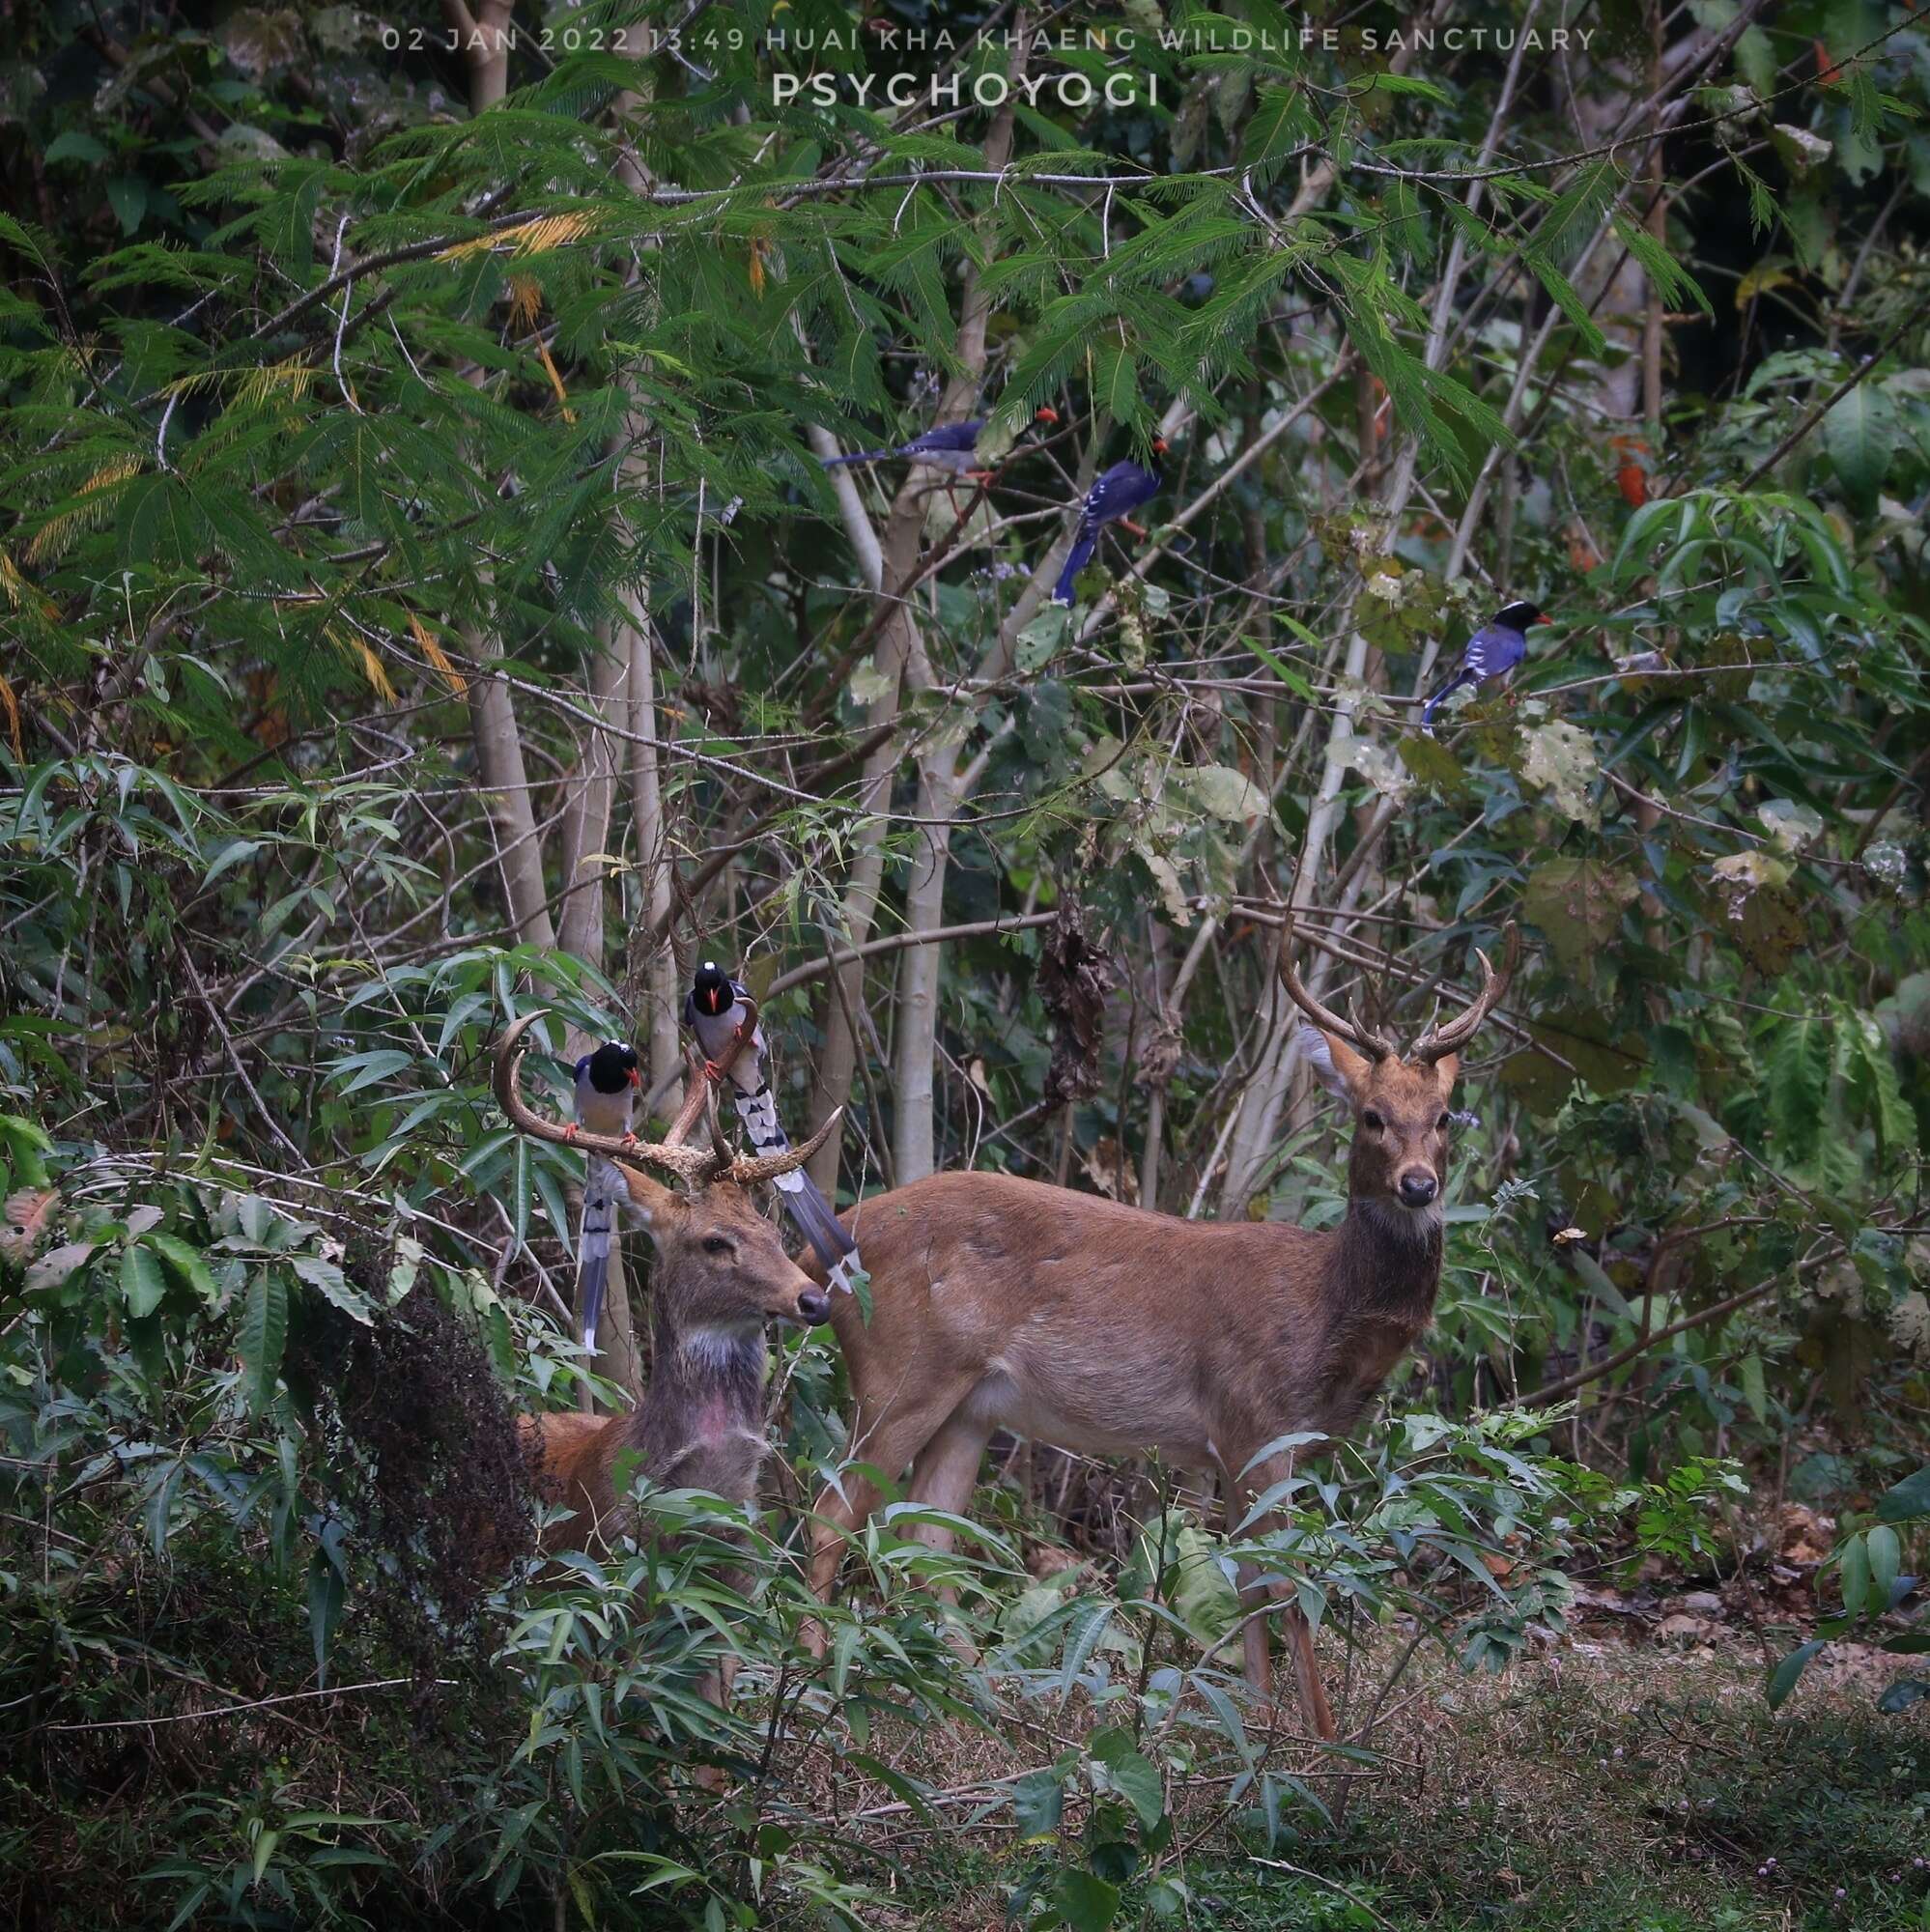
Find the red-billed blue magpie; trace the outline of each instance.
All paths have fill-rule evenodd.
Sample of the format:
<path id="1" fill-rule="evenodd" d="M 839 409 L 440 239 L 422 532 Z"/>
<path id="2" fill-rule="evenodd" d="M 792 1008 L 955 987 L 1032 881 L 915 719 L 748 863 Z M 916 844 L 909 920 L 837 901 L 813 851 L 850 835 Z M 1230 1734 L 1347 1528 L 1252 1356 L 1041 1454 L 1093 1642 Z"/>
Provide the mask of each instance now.
<path id="1" fill-rule="evenodd" d="M 1526 652 L 1526 631 L 1548 621 L 1532 603 L 1515 600 L 1503 608 L 1494 618 L 1472 634 L 1462 654 L 1460 665 L 1427 700 L 1421 715 L 1421 730 L 1432 737 L 1433 719 L 1440 705 L 1457 690 L 1506 678 L 1522 663 Z"/>
<path id="2" fill-rule="evenodd" d="M 629 1044 L 611 1039 L 578 1061 L 575 1069 L 575 1113 L 578 1126 L 602 1135 L 630 1136 L 640 1077 L 638 1053 Z M 582 1344 L 592 1356 L 607 1279 L 620 1178 L 606 1159 L 591 1155 L 584 1192 L 582 1227 L 580 1247 L 582 1274 Z"/>
<path id="3" fill-rule="evenodd" d="M 776 1177 L 775 1182 L 792 1217 L 829 1271 L 831 1285 L 852 1292 L 851 1269 L 859 1265 L 857 1244 L 837 1220 L 835 1211 L 808 1174 L 800 1168 Z M 748 989 L 725 974 L 714 961 L 703 961 L 695 975 L 682 1015 L 708 1063 L 717 1063 L 750 1013 Z M 766 1073 L 766 1043 L 759 1026 L 730 1066 L 729 1077 L 735 1108 L 758 1155 L 773 1155 L 788 1151 L 790 1144 L 779 1119 Z"/>
<path id="4" fill-rule="evenodd" d="M 1128 518 L 1132 512 L 1153 498 L 1163 487 L 1162 474 L 1128 459 L 1111 467 L 1096 479 L 1085 499 L 1075 538 L 1052 596 L 1054 602 L 1068 606 L 1073 602 L 1075 578 L 1093 556 L 1104 525 Z M 1153 453 L 1163 455 L 1168 447 L 1163 438 L 1153 440 Z"/>
<path id="5" fill-rule="evenodd" d="M 969 474 L 978 467 L 975 460 L 976 446 L 987 419 L 976 418 L 933 427 L 903 444 L 820 460 L 826 469 L 891 459 L 904 459 L 957 475 Z M 1057 412 L 1043 406 L 1035 413 L 1035 422 L 1057 423 Z"/>

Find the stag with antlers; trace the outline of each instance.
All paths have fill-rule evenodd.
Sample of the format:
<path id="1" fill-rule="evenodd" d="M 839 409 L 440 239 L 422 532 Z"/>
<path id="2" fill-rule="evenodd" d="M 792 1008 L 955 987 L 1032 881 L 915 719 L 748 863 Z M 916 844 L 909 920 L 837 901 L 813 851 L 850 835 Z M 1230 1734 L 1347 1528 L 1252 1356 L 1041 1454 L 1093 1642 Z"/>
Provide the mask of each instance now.
<path id="1" fill-rule="evenodd" d="M 540 1013 L 527 1014 L 511 1025 L 497 1052 L 495 1091 L 506 1116 L 518 1131 L 610 1158 L 622 1179 L 632 1212 L 645 1225 L 659 1257 L 652 1302 L 651 1381 L 634 1411 L 610 1418 L 569 1411 L 526 1417 L 523 1426 L 544 1499 L 575 1510 L 579 1521 L 545 1540 L 569 1546 L 614 1535 L 624 1520 L 615 1476 L 619 1459 L 633 1454 L 640 1470 L 660 1486 L 702 1489 L 740 1502 L 752 1501 L 767 1444 L 764 1390 L 767 1363 L 764 1323 L 772 1319 L 815 1324 L 827 1319 L 829 1295 L 786 1256 L 775 1227 L 758 1211 L 749 1190 L 806 1162 L 836 1127 L 836 1115 L 805 1145 L 769 1157 L 737 1157 L 724 1141 L 716 1120 L 713 1082 L 694 1064 L 685 1101 L 664 1143 L 597 1134 L 537 1115 L 521 1097 L 522 1037 Z M 687 1143 L 700 1114 L 707 1119 L 710 1144 L 702 1149 Z M 651 1178 L 638 1163 L 655 1167 L 682 1184 L 681 1192 Z"/>
<path id="2" fill-rule="evenodd" d="M 1460 1051 L 1504 994 L 1518 950 L 1512 926 L 1500 973 L 1480 956 L 1485 985 L 1458 1018 L 1428 1029 L 1403 1056 L 1387 1037 L 1341 1017 L 1306 991 L 1284 933 L 1278 964 L 1284 987 L 1310 1023 L 1302 1041 L 1321 1078 L 1353 1113 L 1348 1214 L 1330 1231 L 1264 1223 L 1192 1222 L 1011 1177 L 982 1173 L 938 1175 L 865 1202 L 844 1217 L 865 1247 L 873 1306 L 870 1321 L 845 1296 L 831 1311 L 855 1397 L 850 1457 L 894 1480 L 909 1466 L 911 1497 L 955 1517 L 967 1510 L 988 1440 L 998 1429 L 1089 1454 L 1158 1452 L 1170 1462 L 1223 1477 L 1230 1525 L 1291 1471 L 1291 1454 L 1269 1446 L 1303 1431 L 1335 1437 L 1348 1431 L 1431 1320 L 1442 1264 L 1442 1209 Z M 856 1470 L 819 1499 L 811 1582 L 822 1599 L 834 1581 L 845 1539 L 875 1508 L 880 1492 Z M 1336 1735 L 1305 1618 L 1287 1610 L 1302 1711 L 1323 1739 Z M 1253 1615 L 1243 1633 L 1248 1681 L 1262 1702 L 1270 1689 L 1265 1619 Z M 1264 1604 L 1266 1587 L 1251 1572 L 1242 1579 L 1250 1603 Z M 930 1524 L 918 1532 L 942 1548 L 950 1531 Z"/>

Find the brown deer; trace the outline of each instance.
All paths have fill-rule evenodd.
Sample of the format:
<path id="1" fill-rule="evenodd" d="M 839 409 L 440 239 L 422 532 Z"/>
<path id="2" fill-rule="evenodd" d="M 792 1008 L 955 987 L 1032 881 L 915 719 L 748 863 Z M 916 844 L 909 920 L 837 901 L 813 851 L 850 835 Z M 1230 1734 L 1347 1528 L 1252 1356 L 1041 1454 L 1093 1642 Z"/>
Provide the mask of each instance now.
<path id="1" fill-rule="evenodd" d="M 829 1295 L 787 1257 L 775 1227 L 757 1211 L 748 1189 L 806 1162 L 836 1125 L 836 1116 L 808 1143 L 780 1154 L 738 1159 L 723 1142 L 710 1107 L 710 1148 L 686 1146 L 684 1139 L 715 1094 L 713 1085 L 694 1067 L 683 1108 L 663 1144 L 591 1133 L 536 1115 L 520 1096 L 521 1036 L 539 1013 L 527 1014 L 512 1024 L 497 1052 L 496 1094 L 510 1122 L 522 1132 L 610 1157 L 660 1258 L 652 1302 L 651 1382 L 633 1411 L 605 1418 L 576 1411 L 526 1416 L 521 1424 L 541 1496 L 577 1512 L 577 1521 L 545 1534 L 545 1548 L 573 1548 L 619 1533 L 625 1498 L 617 1487 L 618 1462 L 629 1456 L 659 1486 L 701 1489 L 740 1502 L 752 1501 L 767 1448 L 764 1383 L 767 1364 L 764 1322 L 771 1318 L 813 1325 L 827 1319 Z M 683 1181 L 681 1194 L 641 1173 L 632 1162 L 648 1162 Z"/>
<path id="2" fill-rule="evenodd" d="M 982 1173 L 937 1175 L 866 1201 L 844 1217 L 861 1243 L 874 1308 L 868 1324 L 851 1297 L 836 1297 L 832 1316 L 854 1391 L 850 1455 L 894 1480 L 910 1465 L 910 1496 L 955 1516 L 967 1509 L 988 1439 L 999 1429 L 1089 1454 L 1157 1451 L 1174 1463 L 1224 1476 L 1229 1527 L 1245 1516 L 1250 1500 L 1291 1474 L 1291 1453 L 1259 1453 L 1288 1434 L 1345 1435 L 1432 1318 L 1442 1264 L 1441 1192 L 1449 1161 L 1450 1101 L 1462 1048 L 1504 994 L 1518 950 L 1512 925 L 1500 974 L 1480 954 L 1485 986 L 1459 1018 L 1428 1029 L 1403 1058 L 1389 1038 L 1333 1013 L 1302 986 L 1284 933 L 1278 965 L 1287 992 L 1312 1023 L 1302 1040 L 1320 1078 L 1353 1110 L 1348 1214 L 1332 1231 L 1251 1222 L 1195 1223 L 1017 1178 Z M 878 1489 L 856 1472 L 818 1499 L 811 1583 L 821 1601 L 834 1582 L 845 1537 L 877 1507 Z M 1324 1740 L 1336 1735 L 1304 1616 L 1287 1610 L 1302 1713 Z M 1259 1701 L 1270 1693 L 1265 1618 L 1252 1615 L 1242 1633 L 1248 1680 Z M 1251 1570 L 1240 1579 L 1249 1604 L 1269 1594 Z M 950 1535 L 927 1525 L 919 1534 L 944 1548 Z"/>

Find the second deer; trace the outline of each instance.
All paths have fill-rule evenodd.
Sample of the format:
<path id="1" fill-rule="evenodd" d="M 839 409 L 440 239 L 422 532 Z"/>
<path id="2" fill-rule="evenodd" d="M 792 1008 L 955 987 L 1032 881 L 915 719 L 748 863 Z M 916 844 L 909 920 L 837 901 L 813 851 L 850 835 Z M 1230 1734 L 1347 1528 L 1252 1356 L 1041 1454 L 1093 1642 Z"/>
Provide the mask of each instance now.
<path id="1" fill-rule="evenodd" d="M 854 1399 L 850 1457 L 895 1479 L 909 1466 L 911 1498 L 955 1516 L 967 1510 L 988 1440 L 1000 1429 L 1083 1453 L 1158 1452 L 1175 1464 L 1223 1476 L 1230 1526 L 1291 1469 L 1291 1452 L 1260 1452 L 1289 1434 L 1345 1435 L 1431 1320 L 1443 1264 L 1441 1199 L 1450 1154 L 1450 1101 L 1462 1047 L 1502 996 L 1516 961 L 1514 928 L 1500 973 L 1480 956 L 1485 985 L 1461 1016 L 1426 1031 L 1404 1055 L 1385 1036 L 1339 1016 L 1305 990 L 1283 943 L 1279 969 L 1287 992 L 1311 1023 L 1302 1039 L 1319 1076 L 1352 1111 L 1348 1214 L 1329 1232 L 1260 1222 L 1193 1222 L 1008 1176 L 974 1172 L 934 1176 L 867 1201 L 844 1217 L 862 1240 L 874 1310 L 868 1324 L 851 1298 L 837 1297 L 831 1316 L 846 1358 Z M 811 1585 L 822 1601 L 834 1582 L 846 1535 L 877 1507 L 878 1488 L 855 1474 L 818 1499 Z M 1302 1712 L 1322 1739 L 1336 1735 L 1305 1617 L 1292 1605 L 1286 1612 Z M 1254 1616 L 1243 1632 L 1247 1681 L 1263 1702 L 1270 1690 L 1266 1622 Z M 1249 1604 L 1271 1591 L 1250 1572 L 1241 1579 Z M 929 1526 L 919 1533 L 942 1548 L 950 1534 Z"/>

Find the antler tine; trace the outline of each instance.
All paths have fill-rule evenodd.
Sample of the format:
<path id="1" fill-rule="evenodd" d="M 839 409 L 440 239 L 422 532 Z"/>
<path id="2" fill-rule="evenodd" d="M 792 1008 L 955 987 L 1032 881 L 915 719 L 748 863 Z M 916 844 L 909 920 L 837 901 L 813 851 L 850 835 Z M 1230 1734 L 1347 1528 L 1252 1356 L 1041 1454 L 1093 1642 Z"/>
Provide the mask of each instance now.
<path id="1" fill-rule="evenodd" d="M 837 1126 L 842 1111 L 841 1107 L 833 1112 L 816 1131 L 805 1142 L 778 1154 L 734 1158 L 724 1178 L 741 1186 L 751 1186 L 795 1170 L 807 1163 L 825 1143 Z"/>
<path id="2" fill-rule="evenodd" d="M 531 1137 L 624 1160 L 657 1166 L 695 1186 L 701 1186 L 716 1171 L 716 1153 L 668 1143 L 654 1144 L 575 1129 L 532 1111 L 520 1093 L 520 1069 L 525 1051 L 521 1040 L 527 1028 L 548 1011 L 538 1009 L 514 1020 L 497 1048 L 493 1084 L 497 1098 L 514 1128 Z"/>
<path id="3" fill-rule="evenodd" d="M 719 1173 L 728 1175 L 736 1157 L 722 1127 L 716 1092 L 706 1081 L 707 1097 L 705 1119 L 710 1145 L 717 1160 Z"/>
<path id="4" fill-rule="evenodd" d="M 1458 1050 L 1483 1023 L 1507 990 L 1518 957 L 1519 942 L 1518 926 L 1511 921 L 1504 929 L 1504 958 L 1498 974 L 1483 951 L 1475 949 L 1485 978 L 1482 989 L 1462 1014 L 1443 1025 L 1431 1026 L 1414 1043 L 1408 1057 L 1415 1062 L 1431 1063 Z"/>
<path id="5" fill-rule="evenodd" d="M 1291 920 L 1284 924 L 1277 963 L 1283 985 L 1293 1002 L 1316 1026 L 1349 1042 L 1377 1063 L 1394 1056 L 1396 1049 L 1393 1042 L 1378 1033 L 1338 1015 L 1310 993 L 1301 981 L 1292 963 L 1294 934 Z"/>

